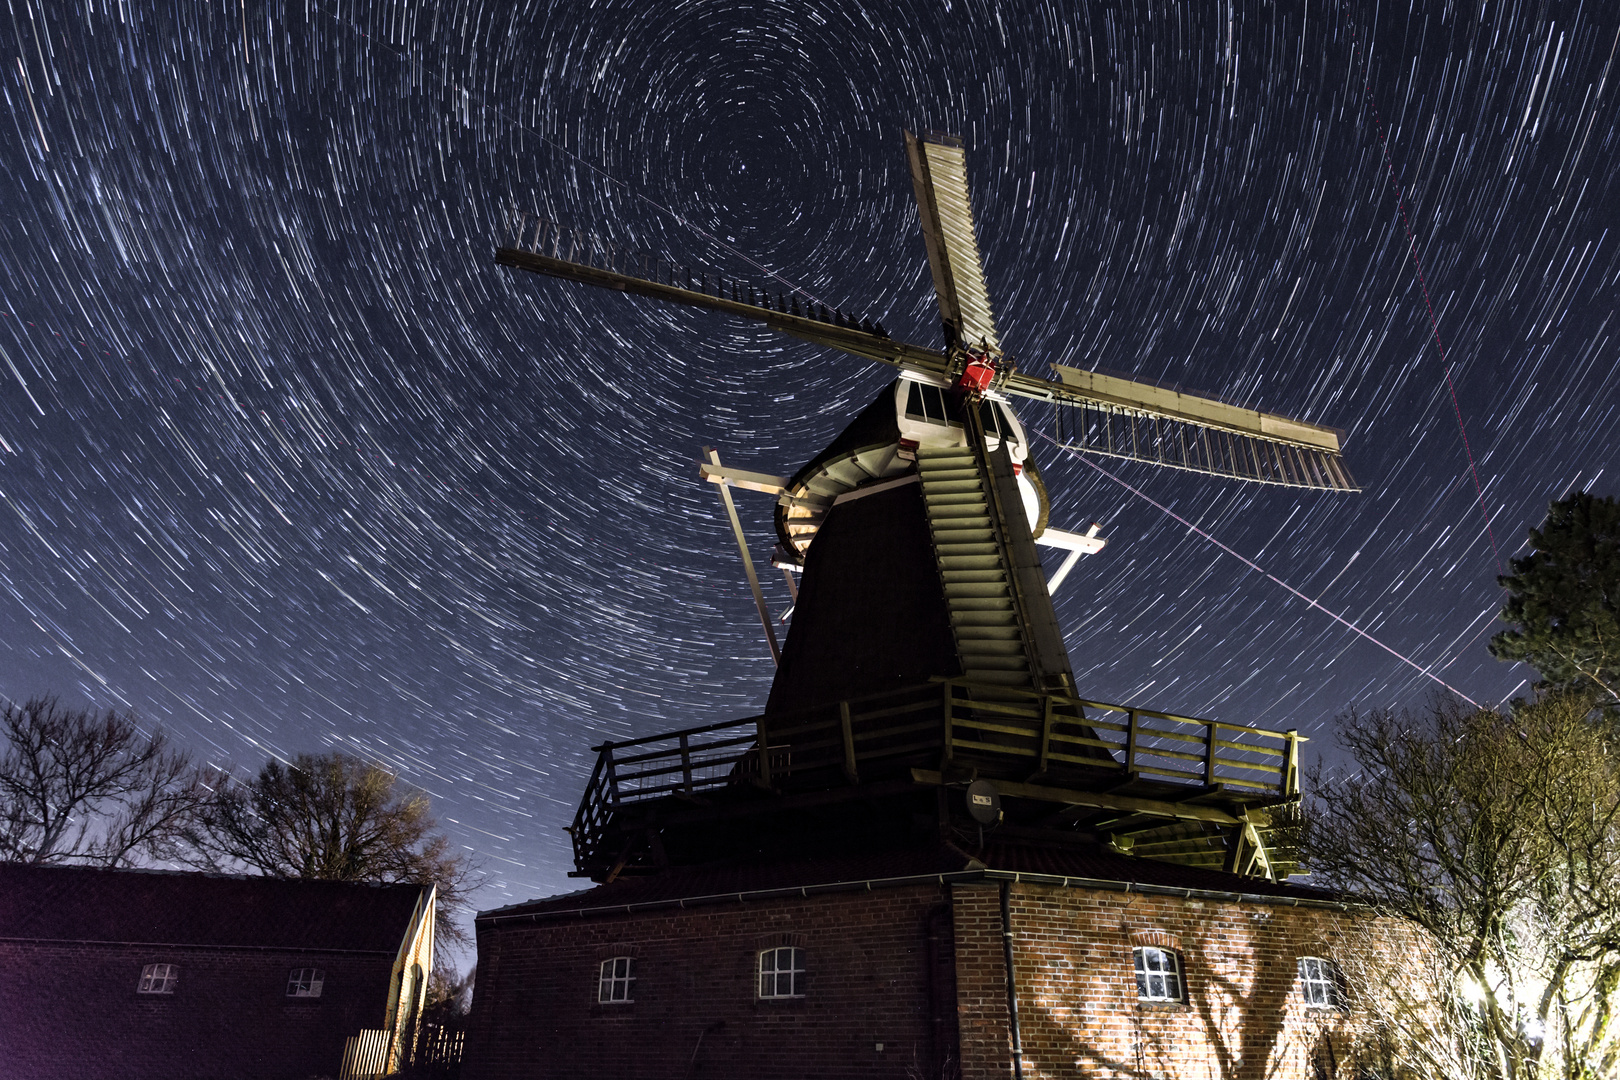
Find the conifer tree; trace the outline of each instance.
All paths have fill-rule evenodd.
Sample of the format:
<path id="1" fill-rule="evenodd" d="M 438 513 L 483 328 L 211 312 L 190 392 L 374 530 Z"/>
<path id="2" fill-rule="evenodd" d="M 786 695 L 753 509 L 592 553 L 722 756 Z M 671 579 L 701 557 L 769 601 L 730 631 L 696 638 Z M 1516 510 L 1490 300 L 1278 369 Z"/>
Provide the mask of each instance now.
<path id="1" fill-rule="evenodd" d="M 1620 699 L 1620 559 L 1620 503 L 1609 497 L 1595 497 L 1589 492 L 1574 492 L 1551 504 L 1543 527 L 1530 530 L 1532 554 L 1511 560 L 1512 574 L 1497 579 L 1510 592 L 1499 616 L 1515 628 L 1494 636 L 1489 649 L 1498 659 L 1527 662 L 1539 672 L 1543 688 L 1598 692 L 1609 705 Z"/>

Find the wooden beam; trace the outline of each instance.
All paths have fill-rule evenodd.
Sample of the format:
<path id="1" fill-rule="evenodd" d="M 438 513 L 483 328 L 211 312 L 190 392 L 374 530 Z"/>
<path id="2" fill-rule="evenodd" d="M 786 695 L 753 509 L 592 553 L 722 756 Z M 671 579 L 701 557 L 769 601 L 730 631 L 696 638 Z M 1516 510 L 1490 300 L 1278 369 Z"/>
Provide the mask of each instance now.
<path id="1" fill-rule="evenodd" d="M 858 784 L 859 780 L 853 734 L 851 714 L 848 701 L 839 701 L 839 710 L 844 758 L 843 767 L 845 776 L 850 784 Z"/>
<path id="2" fill-rule="evenodd" d="M 781 495 L 789 483 L 787 478 L 724 466 L 711 462 L 699 461 L 700 476 L 711 483 L 732 485 L 743 489 L 771 495 Z"/>
<path id="3" fill-rule="evenodd" d="M 1224 825 L 1238 825 L 1242 820 L 1232 814 L 1216 808 L 1098 792 L 1077 791 L 1067 789 L 992 779 L 990 783 L 1003 795 L 1080 807 L 1140 813 L 1176 820 L 1206 822 Z M 913 768 L 910 773 L 917 784 L 936 785 L 945 783 L 940 772 Z"/>
<path id="4" fill-rule="evenodd" d="M 781 654 L 774 628 L 747 545 L 742 527 L 728 485 L 721 483 L 718 489 L 737 542 L 758 614 L 765 632 L 773 662 L 779 666 L 781 661 Z M 717 451 L 711 448 L 705 448 L 712 465 L 719 466 L 719 456 Z M 761 766 L 768 786 L 768 763 Z M 760 752 L 764 753 L 763 743 Z"/>

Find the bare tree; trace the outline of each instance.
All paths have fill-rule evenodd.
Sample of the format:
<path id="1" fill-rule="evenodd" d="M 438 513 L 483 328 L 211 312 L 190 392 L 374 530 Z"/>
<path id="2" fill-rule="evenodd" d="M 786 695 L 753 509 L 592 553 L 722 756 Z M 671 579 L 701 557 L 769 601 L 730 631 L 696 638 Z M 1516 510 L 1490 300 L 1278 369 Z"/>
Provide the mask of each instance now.
<path id="1" fill-rule="evenodd" d="M 175 858 L 181 850 L 184 834 L 207 795 L 204 779 L 185 753 L 171 750 L 161 729 L 143 736 L 132 718 L 110 711 L 99 717 L 89 710 L 69 711 L 50 698 L 34 698 L 20 706 L 8 704 L 0 714 L 0 733 L 7 741 L 0 759 L 0 859 L 37 864 L 72 862 L 128 867 L 139 854 L 161 860 Z"/>
<path id="2" fill-rule="evenodd" d="M 409 882 L 438 886 L 437 934 L 441 941 L 466 946 L 470 938 L 455 921 L 472 887 L 473 866 L 467 858 L 453 851 L 448 838 L 438 831 L 426 794 L 407 790 L 387 768 L 338 753 L 298 756 L 288 765 L 272 759 L 252 781 L 221 784 L 192 836 L 201 863 L 217 870 L 240 864 L 271 876 L 353 881 Z"/>
<path id="3" fill-rule="evenodd" d="M 1315 792 L 1305 835 L 1305 852 L 1314 873 L 1387 914 L 1402 916 L 1427 931 L 1428 954 L 1404 958 L 1398 971 L 1383 970 L 1369 951 L 1359 974 L 1368 1001 L 1386 1005 L 1380 1017 L 1384 1056 L 1411 1075 L 1506 1079 L 1561 1077 L 1576 1080 L 1614 1075 L 1620 1047 L 1613 1021 L 1620 981 L 1620 749 L 1614 727 L 1592 716 L 1592 698 L 1564 693 L 1522 704 L 1506 714 L 1437 701 L 1425 714 L 1352 714 L 1341 723 L 1340 740 L 1358 769 L 1330 776 L 1319 765 L 1310 778 Z"/>

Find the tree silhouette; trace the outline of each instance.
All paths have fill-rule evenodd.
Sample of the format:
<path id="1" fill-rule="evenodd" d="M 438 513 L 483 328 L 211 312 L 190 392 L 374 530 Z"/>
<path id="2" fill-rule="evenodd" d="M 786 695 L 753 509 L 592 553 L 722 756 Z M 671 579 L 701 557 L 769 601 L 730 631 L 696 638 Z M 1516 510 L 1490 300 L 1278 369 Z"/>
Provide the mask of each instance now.
<path id="1" fill-rule="evenodd" d="M 161 729 L 144 736 L 130 716 L 109 711 L 99 717 L 91 711 L 63 709 L 53 698 L 36 698 L 0 711 L 0 735 L 6 742 L 0 758 L 0 859 L 34 864 L 65 863 L 130 866 L 141 854 L 161 861 L 178 857 L 186 834 L 208 795 L 204 775 L 192 766 L 187 754 L 170 749 Z"/>
<path id="2" fill-rule="evenodd" d="M 469 936 L 453 921 L 472 887 L 470 860 L 452 851 L 448 838 L 438 832 L 427 795 L 406 789 L 392 772 L 378 765 L 338 753 L 323 755 L 300 754 L 289 764 L 271 760 L 253 780 L 220 785 L 192 837 L 204 865 L 217 869 L 237 863 L 271 876 L 351 881 L 408 882 L 438 886 L 438 939 L 464 946 Z"/>

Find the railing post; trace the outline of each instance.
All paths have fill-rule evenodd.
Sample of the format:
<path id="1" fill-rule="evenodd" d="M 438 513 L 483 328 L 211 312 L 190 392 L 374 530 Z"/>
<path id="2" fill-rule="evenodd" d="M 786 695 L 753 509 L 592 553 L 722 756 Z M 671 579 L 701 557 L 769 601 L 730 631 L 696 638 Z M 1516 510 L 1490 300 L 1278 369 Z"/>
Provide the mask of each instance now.
<path id="1" fill-rule="evenodd" d="M 942 734 L 943 735 L 941 773 L 949 770 L 954 763 L 953 702 L 953 687 L 951 681 L 944 681 L 942 685 L 942 703 L 943 711 Z"/>
<path id="2" fill-rule="evenodd" d="M 1054 719 L 1054 703 L 1052 695 L 1046 693 L 1043 697 L 1044 706 L 1043 711 L 1042 730 L 1040 739 L 1038 773 L 1047 772 Z"/>
<path id="3" fill-rule="evenodd" d="M 769 754 L 769 746 L 766 721 L 764 715 L 760 715 L 756 720 L 760 778 L 761 783 L 766 787 L 770 787 L 772 783 L 771 766 Z"/>
<path id="4" fill-rule="evenodd" d="M 844 774 L 850 784 L 857 785 L 859 781 L 853 733 L 851 712 L 847 701 L 840 701 L 838 706 L 840 717 L 844 757 Z"/>
<path id="5" fill-rule="evenodd" d="M 1216 760 L 1218 724 L 1210 720 L 1207 725 L 1204 777 L 1205 786 L 1215 786 L 1215 766 Z"/>
<path id="6" fill-rule="evenodd" d="M 605 764 L 604 777 L 608 792 L 608 800 L 616 810 L 620 804 L 615 765 L 613 755 L 613 744 L 609 742 L 604 742 L 602 752 Z"/>
<path id="7" fill-rule="evenodd" d="M 692 797 L 692 770 L 690 756 L 689 735 L 683 732 L 680 736 L 680 751 L 682 767 L 683 785 L 684 792 L 688 797 Z"/>
<path id="8" fill-rule="evenodd" d="M 1298 777 L 1298 749 L 1299 739 L 1297 729 L 1289 729 L 1284 736 L 1286 743 L 1286 754 L 1283 773 L 1280 778 L 1281 789 L 1280 794 L 1287 796 L 1298 794 L 1299 790 Z"/>
<path id="9" fill-rule="evenodd" d="M 1128 709 L 1127 753 L 1125 769 L 1128 773 L 1136 771 L 1136 762 L 1139 724 L 1138 710 L 1134 709 Z"/>

